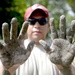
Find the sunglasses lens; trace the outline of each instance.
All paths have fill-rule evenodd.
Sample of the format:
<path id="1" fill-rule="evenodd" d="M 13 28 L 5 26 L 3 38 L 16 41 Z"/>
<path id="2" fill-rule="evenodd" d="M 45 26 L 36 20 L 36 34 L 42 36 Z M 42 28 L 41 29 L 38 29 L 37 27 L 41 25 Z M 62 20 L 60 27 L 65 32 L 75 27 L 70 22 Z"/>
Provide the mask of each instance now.
<path id="1" fill-rule="evenodd" d="M 48 21 L 46 18 L 41 18 L 37 19 L 33 18 L 31 18 L 28 20 L 31 25 L 33 25 L 37 22 L 36 21 L 41 25 L 44 25 L 49 22 Z"/>
<path id="2" fill-rule="evenodd" d="M 36 23 L 36 19 L 32 18 L 28 20 L 31 25 L 34 25 Z"/>
<path id="3" fill-rule="evenodd" d="M 47 19 L 43 18 L 40 18 L 38 21 L 40 25 L 44 25 L 48 22 Z"/>

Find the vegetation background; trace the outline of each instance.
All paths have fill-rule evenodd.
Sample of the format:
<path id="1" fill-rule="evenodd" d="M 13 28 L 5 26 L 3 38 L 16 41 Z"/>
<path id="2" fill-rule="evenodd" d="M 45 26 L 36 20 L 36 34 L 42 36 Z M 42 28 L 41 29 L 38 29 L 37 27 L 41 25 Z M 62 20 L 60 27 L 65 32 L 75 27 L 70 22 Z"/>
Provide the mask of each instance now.
<path id="1" fill-rule="evenodd" d="M 10 28 L 10 22 L 13 17 L 16 17 L 18 19 L 19 23 L 19 29 L 18 29 L 19 31 L 21 27 L 23 22 L 24 22 L 24 14 L 27 8 L 32 5 L 36 3 L 39 3 L 43 5 L 48 8 L 48 9 L 50 13 L 50 17 L 54 17 L 55 21 L 56 27 L 59 28 L 59 22 L 60 16 L 64 14 L 66 17 L 67 26 L 70 26 L 71 21 L 75 19 L 75 0 L 0 0 L 0 38 L 2 38 L 1 34 L 2 36 L 2 29 L 1 31 L 2 27 L 2 24 L 5 22 L 7 22 L 9 25 Z"/>

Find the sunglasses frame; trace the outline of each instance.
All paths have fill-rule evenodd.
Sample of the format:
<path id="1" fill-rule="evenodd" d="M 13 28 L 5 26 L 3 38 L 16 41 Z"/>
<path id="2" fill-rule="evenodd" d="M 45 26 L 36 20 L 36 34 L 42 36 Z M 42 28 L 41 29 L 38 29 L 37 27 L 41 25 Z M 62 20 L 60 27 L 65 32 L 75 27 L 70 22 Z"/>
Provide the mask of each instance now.
<path id="1" fill-rule="evenodd" d="M 29 18 L 28 21 L 31 25 L 35 25 L 36 21 L 37 22 L 42 26 L 48 23 L 48 19 L 46 18 L 37 18 L 39 19 L 33 18 Z"/>

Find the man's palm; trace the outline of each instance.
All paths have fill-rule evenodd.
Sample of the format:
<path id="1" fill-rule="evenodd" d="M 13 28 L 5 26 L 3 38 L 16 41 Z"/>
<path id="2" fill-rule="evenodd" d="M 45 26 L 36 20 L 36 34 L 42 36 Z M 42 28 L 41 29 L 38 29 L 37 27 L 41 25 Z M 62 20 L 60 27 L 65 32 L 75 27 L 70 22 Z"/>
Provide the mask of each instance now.
<path id="1" fill-rule="evenodd" d="M 17 38 L 18 25 L 17 27 L 18 23 L 18 22 L 16 18 L 13 18 L 11 21 L 11 28 L 9 33 L 8 24 L 7 23 L 3 23 L 2 28 L 3 42 L 4 43 L 0 43 L 0 57 L 3 65 L 6 70 L 7 68 L 7 70 L 13 66 L 13 65 L 20 64 L 24 63 L 29 56 L 33 47 L 35 42 L 33 41 L 30 42 L 27 48 L 25 48 L 24 43 L 25 35 L 27 30 L 28 24 L 28 22 L 27 21 L 23 23 L 22 28 L 18 37 Z"/>
<path id="2" fill-rule="evenodd" d="M 67 67 L 65 66 L 69 66 L 72 62 L 75 54 L 75 49 L 74 45 L 75 47 L 74 43 L 73 45 L 69 42 L 67 40 L 61 39 L 55 39 L 55 41 L 54 39 L 50 48 L 51 50 L 50 59 L 53 63 L 61 65 Z"/>
<path id="3" fill-rule="evenodd" d="M 73 39 L 75 31 L 75 21 L 72 21 L 71 28 L 70 28 L 67 36 L 66 27 L 66 22 L 65 17 L 63 14 L 60 18 L 60 29 L 59 38 L 58 35 L 57 31 L 55 27 L 54 19 L 52 18 L 50 22 L 51 35 L 52 43 L 50 47 L 45 41 L 41 40 L 39 41 L 40 43 L 44 48 L 49 55 L 49 59 L 54 63 L 60 65 L 65 66 L 65 67 L 70 65 L 72 62 L 74 58 L 75 54 L 75 43 L 73 43 Z"/>

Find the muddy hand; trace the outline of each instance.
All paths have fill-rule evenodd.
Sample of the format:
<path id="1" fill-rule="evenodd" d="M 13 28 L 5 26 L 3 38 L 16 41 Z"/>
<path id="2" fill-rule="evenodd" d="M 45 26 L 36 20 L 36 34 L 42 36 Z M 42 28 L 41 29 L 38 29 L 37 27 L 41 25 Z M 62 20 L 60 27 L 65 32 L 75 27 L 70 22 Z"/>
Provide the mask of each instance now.
<path id="1" fill-rule="evenodd" d="M 38 41 L 40 42 L 40 43 L 44 48 L 49 55 L 49 58 L 53 63 L 67 67 L 68 66 L 72 63 L 75 53 L 75 44 L 72 44 L 66 40 L 62 39 L 56 39 L 54 40 L 53 41 L 51 47 L 43 40 Z"/>
<path id="2" fill-rule="evenodd" d="M 71 23 L 71 26 L 67 32 L 66 27 L 66 19 L 64 15 L 63 14 L 60 18 L 60 22 L 59 26 L 60 30 L 58 35 L 58 33 L 55 26 L 54 20 L 55 19 L 51 18 L 50 23 L 51 35 L 52 43 L 50 47 L 44 40 L 41 40 L 39 41 L 40 43 L 44 48 L 49 55 L 49 58 L 53 63 L 61 65 L 67 67 L 65 66 L 69 66 L 72 62 L 74 58 L 75 54 L 75 46 L 74 48 L 75 44 L 73 44 L 73 40 L 75 31 L 75 21 L 74 19 Z"/>
<path id="3" fill-rule="evenodd" d="M 51 40 L 53 40 L 57 38 L 60 38 L 68 40 L 70 43 L 73 43 L 74 36 L 75 30 L 75 20 L 71 21 L 71 23 L 70 27 L 67 28 L 66 22 L 66 18 L 63 14 L 61 17 L 60 15 L 60 22 L 59 27 L 59 31 L 57 31 L 55 23 L 54 18 L 51 18 L 50 20 L 50 24 L 51 36 Z"/>
<path id="4" fill-rule="evenodd" d="M 3 39 L 4 43 L 2 45 L 0 42 L 0 58 L 5 69 L 7 69 L 7 70 L 12 67 L 12 66 L 17 64 L 21 64 L 26 61 L 30 54 L 35 42 L 33 41 L 30 42 L 27 48 L 25 48 L 24 43 L 25 35 L 27 30 L 28 24 L 28 22 L 26 21 L 23 23 L 19 36 L 17 37 L 18 22 L 16 18 L 12 18 L 11 22 L 11 26 L 10 31 L 9 33 L 8 23 L 3 23 L 2 27 L 2 31 Z"/>

